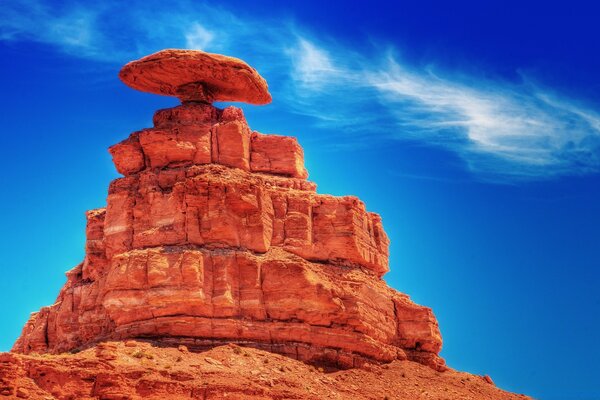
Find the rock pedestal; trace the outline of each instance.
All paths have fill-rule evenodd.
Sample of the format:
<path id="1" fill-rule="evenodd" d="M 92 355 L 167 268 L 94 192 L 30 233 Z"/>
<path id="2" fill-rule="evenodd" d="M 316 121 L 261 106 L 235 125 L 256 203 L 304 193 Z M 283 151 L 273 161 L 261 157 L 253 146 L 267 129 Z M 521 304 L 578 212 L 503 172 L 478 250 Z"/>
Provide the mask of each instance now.
<path id="1" fill-rule="evenodd" d="M 435 317 L 430 309 L 414 304 L 407 296 L 389 288 L 381 278 L 388 270 L 388 240 L 378 215 L 367 211 L 360 199 L 318 194 L 304 167 L 303 150 L 294 137 L 262 134 L 251 130 L 240 108 L 219 109 L 210 104 L 214 100 L 247 101 L 260 104 L 271 100 L 265 83 L 258 73 L 240 60 L 198 52 L 168 50 L 125 65 L 120 77 L 130 86 L 155 93 L 179 96 L 184 104 L 154 113 L 154 127 L 132 133 L 127 139 L 109 148 L 116 168 L 124 176 L 110 183 L 106 208 L 89 211 L 85 261 L 67 273 L 67 281 L 54 304 L 33 313 L 12 351 L 22 353 L 58 353 L 80 349 L 108 340 L 140 339 L 177 347 L 185 344 L 192 352 L 231 342 L 286 355 L 310 363 L 346 368 L 369 362 L 386 362 L 406 358 L 441 370 L 446 367 L 438 355 L 442 342 Z"/>

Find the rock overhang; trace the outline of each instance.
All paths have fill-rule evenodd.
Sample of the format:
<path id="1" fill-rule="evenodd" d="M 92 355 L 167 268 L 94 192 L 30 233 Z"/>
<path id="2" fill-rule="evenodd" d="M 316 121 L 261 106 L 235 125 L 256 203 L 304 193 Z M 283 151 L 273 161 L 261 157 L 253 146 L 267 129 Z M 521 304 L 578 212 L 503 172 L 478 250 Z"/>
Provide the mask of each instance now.
<path id="1" fill-rule="evenodd" d="M 211 103 L 216 101 L 241 102 L 257 105 L 267 104 L 271 102 L 271 96 L 269 92 L 267 83 L 254 68 L 237 58 L 195 50 L 166 49 L 128 63 L 120 70 L 119 77 L 126 85 L 140 91 L 177 97 L 183 102 L 192 102 Z"/>

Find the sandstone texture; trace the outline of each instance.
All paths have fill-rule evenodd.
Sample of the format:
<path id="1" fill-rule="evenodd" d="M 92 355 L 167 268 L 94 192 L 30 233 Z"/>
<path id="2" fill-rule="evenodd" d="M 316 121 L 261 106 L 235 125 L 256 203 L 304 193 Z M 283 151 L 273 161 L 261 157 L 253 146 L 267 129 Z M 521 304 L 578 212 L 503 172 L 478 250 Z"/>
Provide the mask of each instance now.
<path id="1" fill-rule="evenodd" d="M 259 104 L 270 100 L 265 81 L 241 60 L 201 52 L 166 50 L 125 65 L 119 76 L 130 86 L 151 92 L 178 96 L 184 104 L 155 112 L 152 127 L 138 131 L 109 149 L 117 170 L 124 176 L 110 183 L 105 207 L 87 212 L 85 260 L 70 271 L 55 303 L 32 314 L 10 354 L 0 356 L 1 393 L 19 397 L 21 388 L 35 398 L 164 398 L 165 393 L 178 393 L 174 398 L 221 398 L 219 393 L 236 393 L 235 398 L 325 398 L 380 398 L 405 394 L 415 398 L 510 398 L 478 376 L 466 386 L 489 397 L 460 397 L 462 375 L 448 370 L 439 354 L 443 343 L 434 313 L 388 286 L 381 278 L 388 270 L 388 240 L 380 218 L 354 196 L 336 197 L 317 193 L 315 184 L 307 180 L 303 151 L 295 138 L 252 131 L 239 107 L 217 108 L 210 103 L 216 100 L 244 101 Z M 401 370 L 425 388 L 428 379 L 458 389 L 444 397 L 428 397 L 414 387 L 395 382 Z M 130 340 L 141 340 L 156 360 L 140 358 L 124 347 L 143 345 Z M 327 372 L 361 367 L 361 371 L 327 375 L 306 365 L 310 364 Z M 279 367 L 294 371 L 293 376 L 272 372 Z M 302 376 L 310 376 L 311 385 L 297 385 Z M 364 389 L 365 382 L 373 382 L 373 388 Z M 359 388 L 348 390 L 347 381 Z M 239 357 L 239 351 L 252 357 Z"/>
<path id="2" fill-rule="evenodd" d="M 527 400 L 526 396 L 509 393 L 498 388 L 485 377 L 449 370 L 441 373 L 415 362 L 397 360 L 384 365 L 366 364 L 359 368 L 347 370 L 330 370 L 316 367 L 273 353 L 230 345 L 221 346 L 202 353 L 189 352 L 185 347 L 158 347 L 150 343 L 128 341 L 103 343 L 76 354 L 40 355 L 0 354 L 0 398 L 60 400 L 123 399 L 136 400 L 193 399 L 212 400 L 223 399 L 250 400 L 285 399 L 308 400 L 334 399 L 343 400 L 401 400 Z"/>
<path id="3" fill-rule="evenodd" d="M 355 197 L 335 197 L 316 193 L 314 184 L 307 182 L 302 150 L 294 138 L 251 132 L 241 110 L 233 107 L 220 110 L 208 104 L 188 104 L 155 113 L 155 127 L 136 132 L 110 149 L 117 169 L 125 176 L 110 183 L 106 208 L 88 212 L 86 259 L 67 274 L 68 280 L 54 304 L 33 314 L 13 350 L 20 353 L 43 352 L 57 353 L 80 349 L 100 341 L 148 338 L 165 343 L 183 343 L 193 349 L 203 349 L 229 341 L 281 353 L 307 362 L 348 368 L 368 361 L 389 362 L 396 359 L 412 359 L 443 370 L 444 361 L 437 356 L 442 343 L 436 319 L 430 309 L 412 303 L 407 296 L 390 289 L 380 277 L 388 270 L 388 240 L 378 215 L 367 211 L 364 204 Z"/>
<path id="4" fill-rule="evenodd" d="M 135 89 L 155 94 L 175 96 L 184 101 L 201 101 L 210 103 L 214 101 L 238 101 L 253 104 L 268 104 L 271 100 L 266 81 L 254 69 L 244 62 L 236 58 L 193 50 L 166 49 L 127 64 L 118 75 L 125 84 Z"/>

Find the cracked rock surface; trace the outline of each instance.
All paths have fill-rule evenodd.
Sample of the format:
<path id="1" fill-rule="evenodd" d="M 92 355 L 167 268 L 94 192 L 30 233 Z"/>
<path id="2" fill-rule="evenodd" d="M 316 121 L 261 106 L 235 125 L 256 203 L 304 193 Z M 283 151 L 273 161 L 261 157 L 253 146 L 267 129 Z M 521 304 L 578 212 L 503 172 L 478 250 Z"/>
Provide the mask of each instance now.
<path id="1" fill-rule="evenodd" d="M 54 304 L 33 314 L 12 350 L 20 353 L 43 352 L 57 353 L 84 348 L 100 341 L 146 338 L 167 343 L 184 343 L 191 348 L 206 348 L 226 342 L 234 342 L 283 354 L 312 363 L 347 368 L 367 362 L 389 362 L 396 359 L 411 359 L 442 370 L 444 361 L 437 356 L 442 344 L 437 322 L 430 309 L 417 305 L 385 284 L 381 277 L 388 269 L 388 240 L 378 215 L 367 211 L 365 205 L 354 196 L 336 197 L 316 193 L 316 186 L 307 180 L 302 150 L 295 138 L 251 132 L 240 108 L 218 109 L 209 104 L 187 104 L 155 113 L 155 126 L 135 133 L 110 149 L 117 169 L 125 176 L 110 183 L 106 208 L 88 211 L 86 258 L 67 274 L 68 280 Z"/>

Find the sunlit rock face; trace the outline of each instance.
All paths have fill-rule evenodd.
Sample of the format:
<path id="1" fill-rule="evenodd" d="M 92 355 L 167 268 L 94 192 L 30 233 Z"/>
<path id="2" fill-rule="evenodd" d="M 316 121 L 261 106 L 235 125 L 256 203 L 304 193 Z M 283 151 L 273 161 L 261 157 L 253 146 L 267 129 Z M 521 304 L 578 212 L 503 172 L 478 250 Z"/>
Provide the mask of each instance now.
<path id="1" fill-rule="evenodd" d="M 155 112 L 153 127 L 140 130 L 109 149 L 117 170 L 124 176 L 110 183 L 106 207 L 88 212 L 86 255 L 83 262 L 67 273 L 67 281 L 54 304 L 31 315 L 12 351 L 22 353 L 58 353 L 84 348 L 106 340 L 144 339 L 170 346 L 184 344 L 194 351 L 230 342 L 283 354 L 303 361 L 345 368 L 369 362 L 390 362 L 396 359 L 410 359 L 442 371 L 445 362 L 438 356 L 442 342 L 437 322 L 430 309 L 414 304 L 407 296 L 389 288 L 381 278 L 388 270 L 388 240 L 378 214 L 370 213 L 359 199 L 318 194 L 304 166 L 303 151 L 295 138 L 252 131 L 239 107 L 216 108 L 211 103 L 216 99 L 262 103 L 270 101 L 266 83 L 254 69 L 231 57 L 224 59 L 203 53 L 180 56 L 173 50 L 129 63 L 120 75 L 131 87 L 181 97 L 183 105 Z M 231 71 L 243 64 L 245 72 Z"/>

